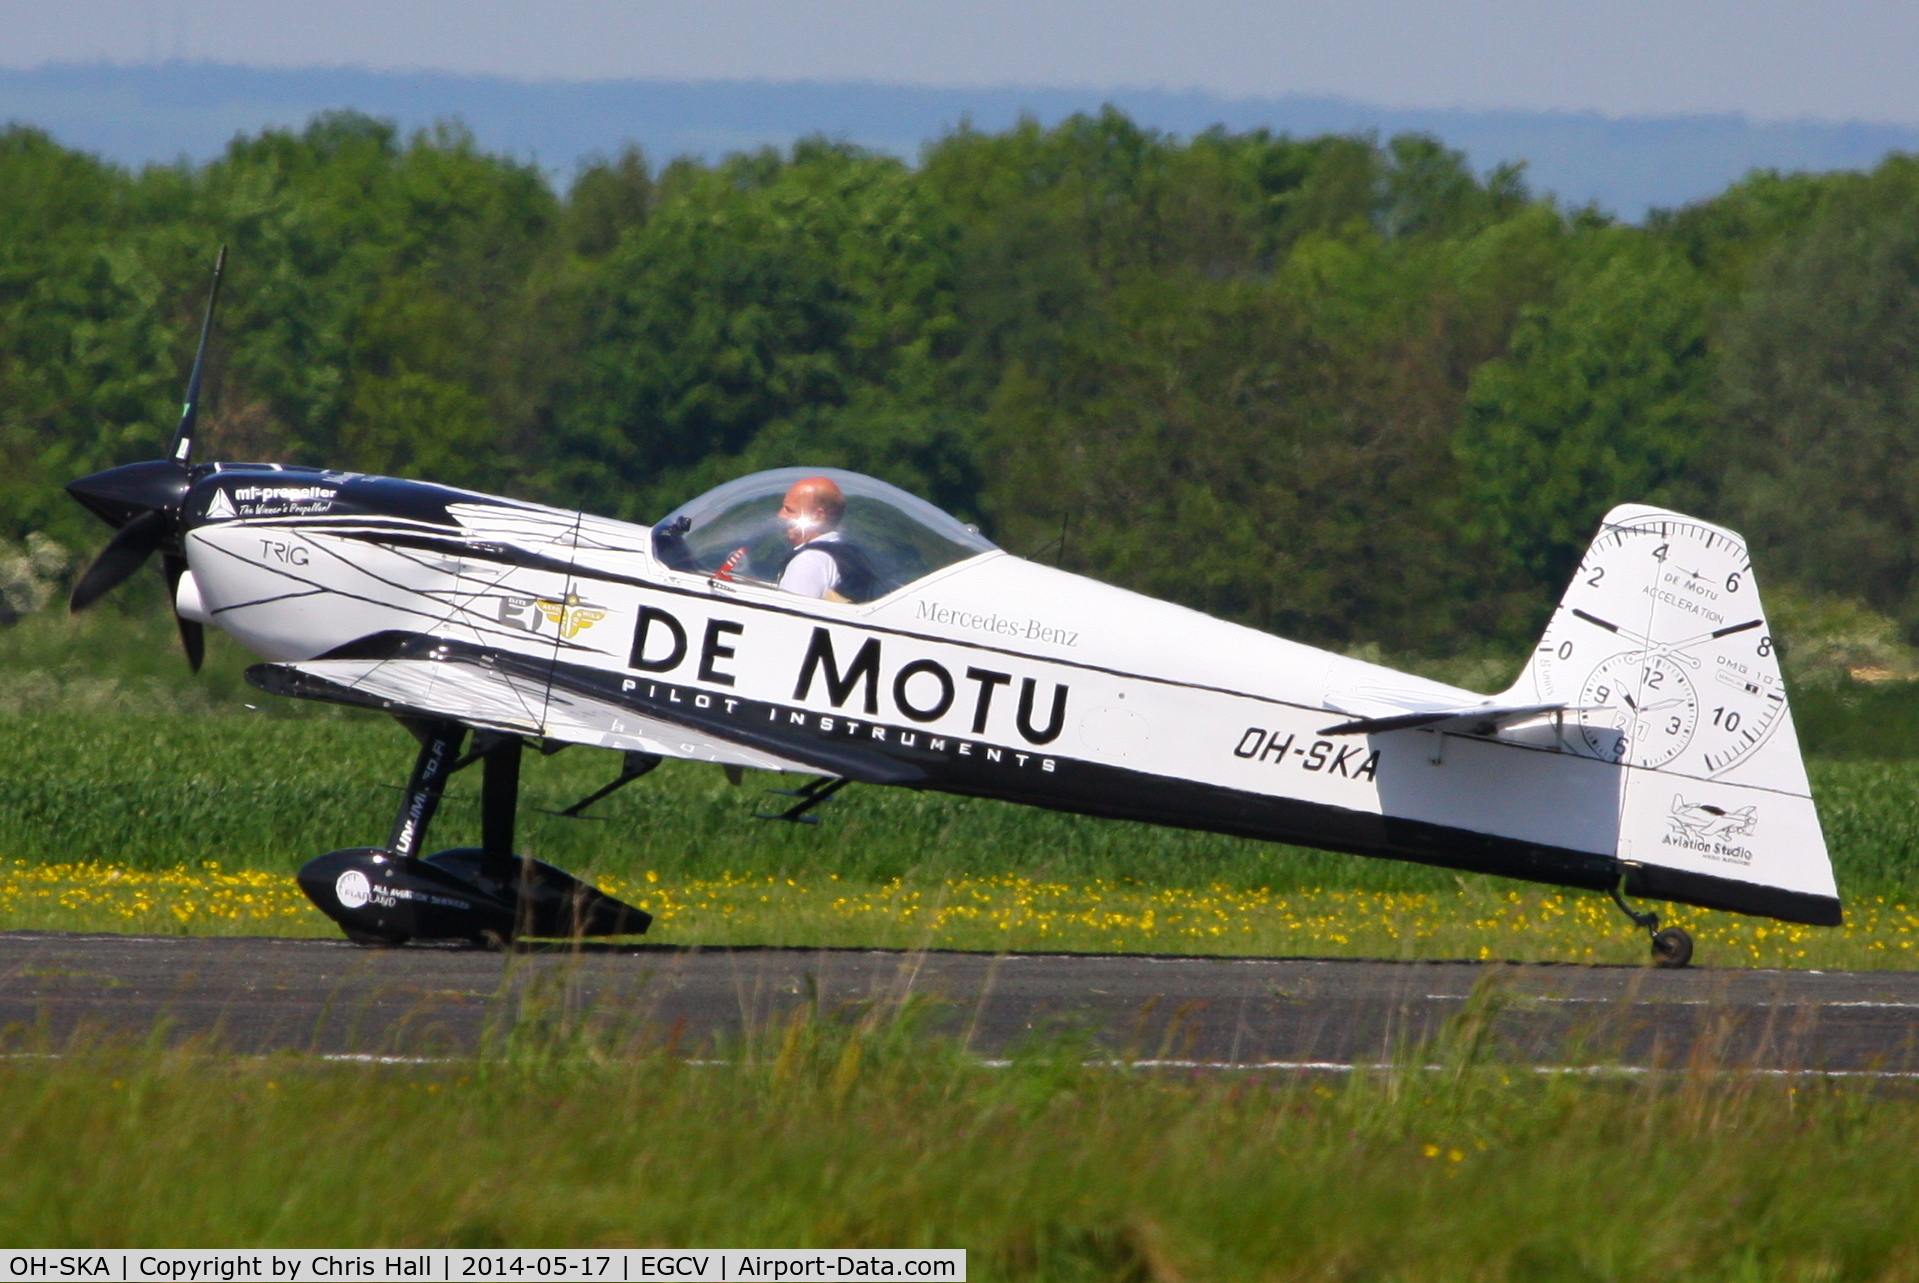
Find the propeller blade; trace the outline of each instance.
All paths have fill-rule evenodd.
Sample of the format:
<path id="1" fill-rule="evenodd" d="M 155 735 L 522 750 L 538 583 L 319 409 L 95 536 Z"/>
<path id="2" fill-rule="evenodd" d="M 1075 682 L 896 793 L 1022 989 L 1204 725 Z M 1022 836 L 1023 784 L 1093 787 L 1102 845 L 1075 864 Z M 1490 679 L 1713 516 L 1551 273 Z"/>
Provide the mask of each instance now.
<path id="1" fill-rule="evenodd" d="M 202 667 L 205 650 L 205 635 L 203 625 L 197 621 L 175 613 L 176 624 L 191 671 L 197 673 Z M 169 554 L 164 557 L 163 568 L 168 588 L 169 602 L 177 602 L 179 581 L 189 566 L 181 556 Z"/>
<path id="2" fill-rule="evenodd" d="M 200 623 L 177 615 L 176 621 L 183 646 L 191 672 L 198 673 L 204 663 L 205 645 L 204 627 Z"/>
<path id="3" fill-rule="evenodd" d="M 135 517 L 120 529 L 76 584 L 70 597 L 70 611 L 78 613 L 135 573 L 158 548 L 168 533 L 170 521 L 164 512 L 149 511 Z"/>
<path id="4" fill-rule="evenodd" d="M 168 459 L 184 465 L 190 458 L 197 417 L 199 394 L 215 311 L 227 255 L 227 247 L 223 244 L 218 253 L 200 337 L 179 424 L 170 446 Z"/>

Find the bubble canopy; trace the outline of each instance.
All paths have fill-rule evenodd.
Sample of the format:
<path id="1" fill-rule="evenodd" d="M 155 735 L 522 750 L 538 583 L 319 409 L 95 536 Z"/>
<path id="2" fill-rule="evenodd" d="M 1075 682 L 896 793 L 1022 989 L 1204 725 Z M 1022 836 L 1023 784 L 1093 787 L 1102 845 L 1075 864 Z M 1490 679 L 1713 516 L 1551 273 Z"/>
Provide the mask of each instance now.
<path id="1" fill-rule="evenodd" d="M 787 540 L 787 527 L 777 517 L 785 495 L 794 483 L 811 476 L 833 480 L 846 499 L 846 511 L 838 527 L 842 539 L 862 552 L 875 573 L 874 600 L 939 569 L 997 548 L 989 540 L 936 507 L 896 487 L 864 475 L 831 468 L 790 467 L 756 473 L 722 485 L 679 507 L 652 529 L 655 558 L 670 568 L 752 583 L 775 584 L 796 550 Z"/>

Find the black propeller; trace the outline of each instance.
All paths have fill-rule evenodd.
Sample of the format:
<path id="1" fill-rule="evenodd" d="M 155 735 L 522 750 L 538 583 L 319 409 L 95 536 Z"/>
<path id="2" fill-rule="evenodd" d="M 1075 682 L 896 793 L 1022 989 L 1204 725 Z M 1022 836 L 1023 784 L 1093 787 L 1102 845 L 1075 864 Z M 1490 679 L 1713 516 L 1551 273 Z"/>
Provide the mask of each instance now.
<path id="1" fill-rule="evenodd" d="M 198 673 L 204 660 L 205 646 L 204 628 L 200 622 L 175 614 L 176 624 L 191 671 Z M 168 587 L 169 600 L 177 600 L 178 585 L 181 575 L 189 568 L 184 556 L 167 553 L 163 559 L 163 569 Z"/>
<path id="2" fill-rule="evenodd" d="M 77 612 L 84 609 L 135 573 L 165 541 L 173 526 L 164 510 L 154 509 L 140 513 L 119 529 L 104 549 L 75 584 L 70 599 L 70 611 Z"/>
<path id="3" fill-rule="evenodd" d="M 162 567 L 172 601 L 187 564 L 179 538 L 179 514 L 191 484 L 190 464 L 202 378 L 227 252 L 222 245 L 214 267 L 211 288 L 180 419 L 166 458 L 121 466 L 72 481 L 66 488 L 73 497 L 117 530 L 112 539 L 75 584 L 69 603 L 72 612 L 82 611 L 135 573 L 157 551 L 163 553 Z M 199 670 L 204 656 L 204 630 L 199 623 L 176 616 L 183 645 L 193 671 Z"/>

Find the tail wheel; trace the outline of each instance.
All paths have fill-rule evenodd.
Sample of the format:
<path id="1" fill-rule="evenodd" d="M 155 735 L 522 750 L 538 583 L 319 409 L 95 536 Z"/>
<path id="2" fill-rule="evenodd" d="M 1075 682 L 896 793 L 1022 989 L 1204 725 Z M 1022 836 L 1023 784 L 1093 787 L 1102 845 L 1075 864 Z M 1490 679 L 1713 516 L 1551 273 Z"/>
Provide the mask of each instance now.
<path id="1" fill-rule="evenodd" d="M 1690 963 L 1694 947 L 1692 939 L 1686 931 L 1677 927 L 1666 927 L 1653 934 L 1651 948 L 1655 965 L 1662 968 L 1684 968 Z"/>

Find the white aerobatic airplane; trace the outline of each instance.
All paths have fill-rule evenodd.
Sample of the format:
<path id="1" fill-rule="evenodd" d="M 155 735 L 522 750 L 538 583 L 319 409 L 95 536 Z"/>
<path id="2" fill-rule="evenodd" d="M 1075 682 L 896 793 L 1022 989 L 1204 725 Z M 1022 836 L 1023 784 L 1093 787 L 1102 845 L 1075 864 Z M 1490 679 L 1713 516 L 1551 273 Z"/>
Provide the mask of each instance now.
<path id="1" fill-rule="evenodd" d="M 800 819 L 847 782 L 930 789 L 1612 892 L 1669 966 L 1691 957 L 1687 935 L 1625 905 L 1622 892 L 1810 924 L 1837 925 L 1841 908 L 1744 540 L 1708 522 L 1638 504 L 1610 511 L 1524 671 L 1509 691 L 1489 697 L 1312 648 L 1013 556 L 929 504 L 874 479 L 829 469 L 786 469 L 744 477 L 693 500 L 652 528 L 421 482 L 278 464 L 190 462 L 211 300 L 180 425 L 167 458 L 98 472 L 67 489 L 119 531 L 73 591 L 80 610 L 160 551 L 189 658 L 198 666 L 204 624 L 215 624 L 264 660 L 247 677 L 266 692 L 390 711 L 420 740 L 419 754 L 388 843 L 318 856 L 298 876 L 315 903 L 360 942 L 642 932 L 648 916 L 512 849 L 521 746 L 589 745 L 622 751 L 625 769 L 593 801 L 670 757 L 815 776 L 781 818 Z M 844 492 L 843 539 L 863 554 L 874 582 L 857 602 L 799 597 L 776 586 L 788 549 L 776 510 L 795 479 L 826 475 Z M 482 762 L 482 845 L 421 857 L 425 834 L 449 773 Z"/>

